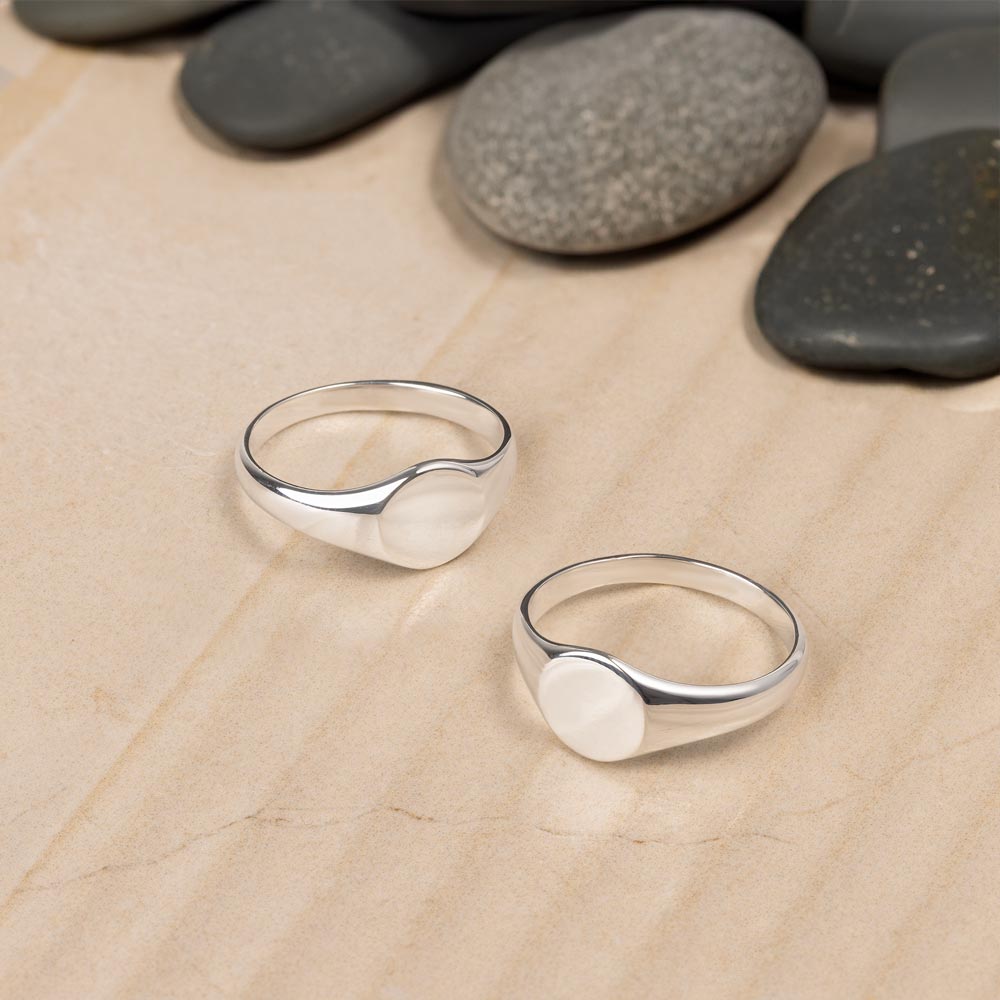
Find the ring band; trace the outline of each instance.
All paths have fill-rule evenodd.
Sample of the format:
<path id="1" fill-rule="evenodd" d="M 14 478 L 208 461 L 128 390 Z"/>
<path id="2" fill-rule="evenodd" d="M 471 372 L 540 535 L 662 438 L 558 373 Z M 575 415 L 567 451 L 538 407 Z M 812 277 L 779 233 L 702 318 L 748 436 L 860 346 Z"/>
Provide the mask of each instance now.
<path id="1" fill-rule="evenodd" d="M 788 700 L 801 679 L 806 657 L 806 638 L 794 614 L 780 598 L 749 578 L 720 566 L 678 556 L 655 554 L 627 554 L 579 562 L 549 575 L 529 590 L 515 615 L 513 633 L 516 658 L 528 688 L 551 729 L 572 750 L 598 762 L 620 760 L 711 737 L 749 725 L 776 710 Z M 531 621 L 569 598 L 600 587 L 633 583 L 674 585 L 711 594 L 741 605 L 764 621 L 784 642 L 789 651 L 786 659 L 771 671 L 755 679 L 727 685 L 697 685 L 675 682 L 642 672 L 614 656 L 598 650 L 552 642 L 537 631 Z"/>
<path id="2" fill-rule="evenodd" d="M 236 451 L 236 474 L 247 495 L 264 510 L 299 531 L 343 548 L 408 568 L 430 568 L 452 560 L 473 544 L 495 515 L 512 480 L 516 464 L 516 446 L 507 420 L 489 404 L 460 390 L 424 382 L 375 380 L 336 383 L 293 394 L 264 409 L 248 426 Z M 448 420 L 486 438 L 492 450 L 485 458 L 473 460 L 437 459 L 420 462 L 377 483 L 348 490 L 316 490 L 296 486 L 268 474 L 253 457 L 257 448 L 280 431 L 303 420 L 336 412 L 385 411 L 423 414 Z"/>

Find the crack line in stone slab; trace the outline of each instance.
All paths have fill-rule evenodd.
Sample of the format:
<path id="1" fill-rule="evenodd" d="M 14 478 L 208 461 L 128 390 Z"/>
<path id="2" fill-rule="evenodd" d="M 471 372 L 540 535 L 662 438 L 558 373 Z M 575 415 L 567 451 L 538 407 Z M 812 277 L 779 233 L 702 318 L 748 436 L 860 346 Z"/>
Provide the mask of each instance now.
<path id="1" fill-rule="evenodd" d="M 15 890 L 15 894 L 54 890 L 109 874 L 151 867 L 177 856 L 196 844 L 212 839 L 242 824 L 249 823 L 285 828 L 317 829 L 351 823 L 377 813 L 391 813 L 418 822 L 450 827 L 497 824 L 507 824 L 507 830 L 534 832 L 554 837 L 595 841 L 624 840 L 638 846 L 652 845 L 672 848 L 703 845 L 725 841 L 730 838 L 717 836 L 688 841 L 673 841 L 616 833 L 602 835 L 569 830 L 563 831 L 535 824 L 513 823 L 505 816 L 486 816 L 452 820 L 419 813 L 395 805 L 376 805 L 346 816 L 335 816 L 316 822 L 297 822 L 282 814 L 290 812 L 322 813 L 326 810 L 263 807 L 259 810 L 192 837 L 178 845 L 154 857 L 107 864 L 75 876 L 49 882 L 26 883 Z M 755 832 L 752 836 L 761 836 L 776 840 L 781 838 Z"/>

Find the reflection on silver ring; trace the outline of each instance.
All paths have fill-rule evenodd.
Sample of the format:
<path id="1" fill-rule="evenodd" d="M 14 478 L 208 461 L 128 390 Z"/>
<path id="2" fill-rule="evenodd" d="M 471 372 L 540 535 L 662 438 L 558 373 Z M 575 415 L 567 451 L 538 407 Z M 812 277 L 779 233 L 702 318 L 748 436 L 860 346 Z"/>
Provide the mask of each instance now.
<path id="1" fill-rule="evenodd" d="M 323 541 L 382 560 L 410 568 L 430 568 L 452 560 L 473 544 L 495 515 L 512 480 L 516 464 L 516 446 L 508 423 L 494 407 L 460 390 L 423 382 L 378 380 L 337 383 L 296 393 L 267 407 L 249 424 L 235 452 L 238 481 L 251 499 L 270 514 L 294 528 Z M 297 422 L 326 414 L 358 411 L 389 411 L 424 414 L 451 421 L 487 439 L 491 450 L 485 458 L 473 460 L 439 459 L 423 461 L 372 485 L 342 490 L 313 490 L 290 484 L 269 474 L 255 461 L 254 452 L 264 441 Z"/>
<path id="2" fill-rule="evenodd" d="M 786 702 L 800 681 L 805 663 L 806 639 L 796 617 L 780 598 L 745 576 L 715 565 L 683 557 L 657 554 L 628 554 L 580 562 L 551 574 L 528 591 L 515 614 L 513 632 L 515 654 L 525 682 L 551 729 L 565 744 L 583 756 L 600 761 L 620 760 L 699 740 L 747 726 L 777 709 Z M 556 643 L 542 636 L 531 622 L 567 599 L 599 587 L 633 583 L 668 584 L 701 591 L 730 600 L 757 615 L 781 638 L 789 652 L 785 660 L 771 671 L 752 680 L 727 685 L 697 685 L 674 682 L 640 671 L 614 656 L 599 650 Z"/>

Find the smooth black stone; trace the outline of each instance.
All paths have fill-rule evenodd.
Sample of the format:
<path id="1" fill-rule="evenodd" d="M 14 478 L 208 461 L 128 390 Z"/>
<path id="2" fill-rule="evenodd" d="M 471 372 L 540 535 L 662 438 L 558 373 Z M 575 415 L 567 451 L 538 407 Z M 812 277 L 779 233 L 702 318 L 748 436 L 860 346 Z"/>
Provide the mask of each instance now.
<path id="1" fill-rule="evenodd" d="M 891 66 L 882 83 L 879 101 L 879 151 L 891 149 L 948 132 L 970 129 L 1000 129 L 1000 29 L 966 28 L 934 35 L 909 48 Z"/>
<path id="2" fill-rule="evenodd" d="M 119 41 L 177 27 L 209 16 L 227 7 L 239 5 L 243 0 L 133 0 L 14 0 L 14 10 L 20 21 L 35 32 L 60 41 L 79 43 L 94 43 Z"/>
<path id="3" fill-rule="evenodd" d="M 894 150 L 841 174 L 818 192 L 784 232 L 763 269 L 756 288 L 755 311 L 762 334 L 780 351 L 803 364 L 836 369 L 879 371 L 900 369 L 953 378 L 985 376 L 1000 369 L 1000 135 L 979 130 L 948 134 Z"/>
<path id="4" fill-rule="evenodd" d="M 912 44 L 929 35 L 956 28 L 969 26 L 994 27 L 1000 18 L 1000 6 L 994 0 L 848 0 L 809 0 L 806 6 L 804 32 L 806 42 L 830 74 L 860 86 L 877 87 L 890 63 Z"/>
<path id="5" fill-rule="evenodd" d="M 261 149 L 290 150 L 333 139 L 373 120 L 426 93 L 465 76 L 512 41 L 550 22 L 546 17 L 517 17 L 468 20 L 426 18 L 376 0 L 272 3 L 248 9 L 209 32 L 190 52 L 181 73 L 181 90 L 189 105 L 205 124 L 233 143 Z"/>

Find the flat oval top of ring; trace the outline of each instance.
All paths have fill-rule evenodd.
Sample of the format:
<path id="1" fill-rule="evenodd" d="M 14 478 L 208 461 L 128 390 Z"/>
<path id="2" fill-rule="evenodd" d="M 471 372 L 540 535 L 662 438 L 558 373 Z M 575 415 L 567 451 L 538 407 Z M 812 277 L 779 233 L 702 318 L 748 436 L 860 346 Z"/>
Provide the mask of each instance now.
<path id="1" fill-rule="evenodd" d="M 549 661 L 540 674 L 538 689 L 539 708 L 552 730 L 566 745 L 579 754 L 590 759 L 604 762 L 622 760 L 635 754 L 642 742 L 645 731 L 645 708 L 641 697 L 629 683 L 608 667 L 583 657 L 563 656 Z"/>

